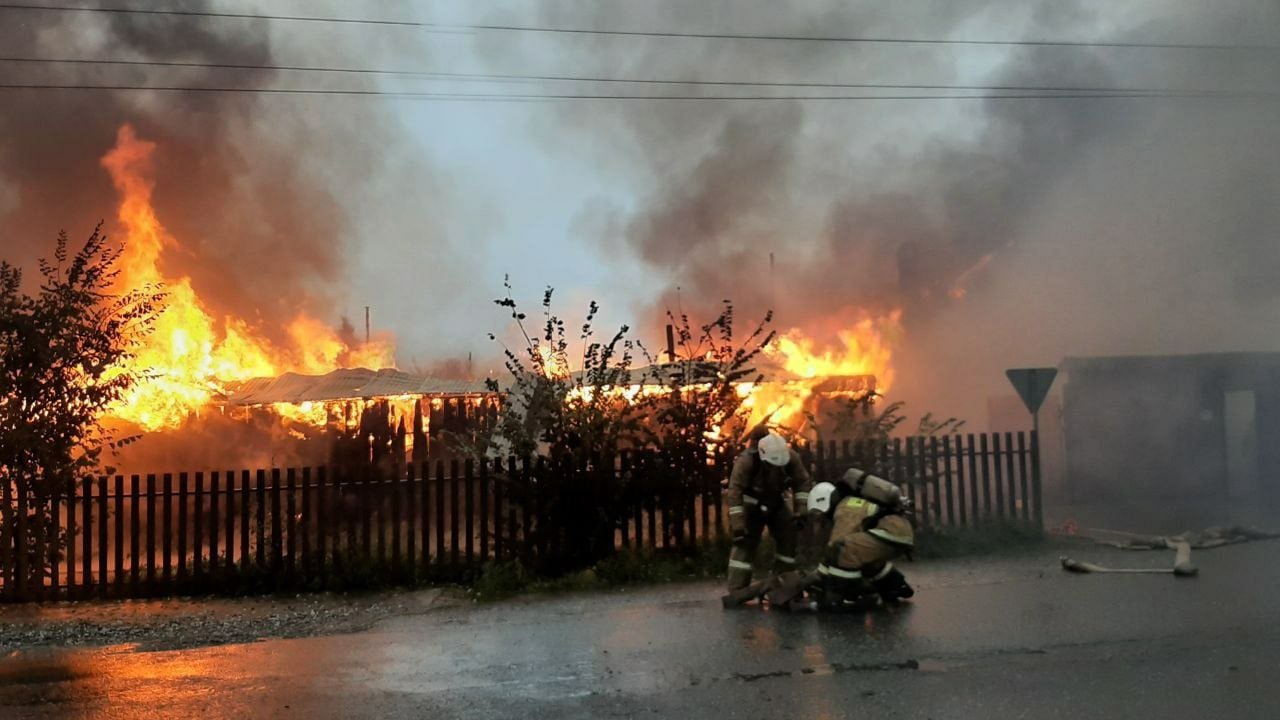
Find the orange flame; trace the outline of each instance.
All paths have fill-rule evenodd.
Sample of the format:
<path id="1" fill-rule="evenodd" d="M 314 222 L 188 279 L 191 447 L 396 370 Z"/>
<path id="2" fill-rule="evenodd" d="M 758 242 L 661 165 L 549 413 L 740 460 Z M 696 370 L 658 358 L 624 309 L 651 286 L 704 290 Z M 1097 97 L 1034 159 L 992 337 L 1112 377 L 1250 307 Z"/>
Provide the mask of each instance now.
<path id="1" fill-rule="evenodd" d="M 751 411 L 750 425 L 765 421 L 795 430 L 805 424 L 804 412 L 811 407 L 815 396 L 862 396 L 871 390 L 886 393 L 894 383 L 893 348 L 902 332 L 901 310 L 894 310 L 879 317 L 864 313 L 855 321 L 822 334 L 832 340 L 821 344 L 817 337 L 795 328 L 783 334 L 765 350 L 765 355 L 798 379 L 771 383 L 762 383 L 752 389 L 743 404 Z M 873 387 L 854 382 L 851 386 L 834 389 L 823 388 L 833 378 L 866 378 L 873 381 Z"/>
<path id="2" fill-rule="evenodd" d="M 834 329 L 813 336 L 795 328 L 786 332 L 765 349 L 765 355 L 783 372 L 781 377 L 767 377 L 761 382 L 739 382 L 734 386 L 749 428 L 764 422 L 800 433 L 807 422 L 806 411 L 814 412 L 818 398 L 865 397 L 870 391 L 885 393 L 894 383 L 893 350 L 902 332 L 900 309 L 881 316 L 862 313 L 854 322 L 837 324 Z M 590 401 L 598 390 L 611 393 L 631 403 L 640 397 L 670 393 L 672 388 L 662 385 L 633 385 L 613 388 L 580 387 L 570 391 L 568 399 Z M 729 418 L 720 418 L 705 436 L 712 447 L 723 440 L 724 424 Z M 710 387 L 694 384 L 684 388 L 694 390 Z M 820 343 L 818 337 L 831 338 L 827 343 Z"/>
<path id="3" fill-rule="evenodd" d="M 363 347 L 349 347 L 334 330 L 313 317 L 299 315 L 287 329 L 291 345 L 279 348 L 266 340 L 245 320 L 234 317 L 214 318 L 186 276 L 168 277 L 160 268 L 165 252 L 179 245 L 160 222 L 152 204 L 153 181 L 150 176 L 150 163 L 157 144 L 139 139 L 128 124 L 119 129 L 116 146 L 101 159 L 121 197 L 117 218 L 126 238 L 116 290 L 123 291 L 147 284 L 162 284 L 168 296 L 152 332 L 123 367 L 136 372 L 142 378 L 123 399 L 110 408 L 108 415 L 151 430 L 179 426 L 191 415 L 200 413 L 228 382 L 275 375 L 285 371 L 323 373 L 345 364 L 379 369 L 392 366 L 393 348 L 389 342 L 372 343 Z M 315 411 L 294 413 L 298 418 L 314 418 Z"/>

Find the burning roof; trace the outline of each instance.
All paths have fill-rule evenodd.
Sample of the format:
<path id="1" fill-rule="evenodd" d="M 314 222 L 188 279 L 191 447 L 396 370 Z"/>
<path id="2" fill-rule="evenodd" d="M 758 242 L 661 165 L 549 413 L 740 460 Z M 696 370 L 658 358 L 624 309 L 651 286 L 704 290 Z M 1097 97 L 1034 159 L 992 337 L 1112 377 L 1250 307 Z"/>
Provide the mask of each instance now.
<path id="1" fill-rule="evenodd" d="M 293 404 L 406 396 L 474 395 L 489 393 L 482 381 L 449 380 L 415 375 L 392 369 L 373 370 L 359 368 L 355 369 L 338 369 L 323 375 L 310 375 L 287 373 L 274 377 L 257 378 L 237 384 L 222 402 L 228 406 L 250 406 L 283 403 Z"/>

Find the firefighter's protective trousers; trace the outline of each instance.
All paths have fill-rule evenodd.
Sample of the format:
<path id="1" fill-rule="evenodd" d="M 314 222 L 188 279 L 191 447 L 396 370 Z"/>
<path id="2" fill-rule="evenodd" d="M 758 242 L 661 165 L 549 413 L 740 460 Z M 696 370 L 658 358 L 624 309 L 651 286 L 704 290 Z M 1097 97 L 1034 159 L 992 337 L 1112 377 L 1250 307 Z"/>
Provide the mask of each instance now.
<path id="1" fill-rule="evenodd" d="M 746 503 L 743 507 L 743 515 L 745 522 L 745 532 L 735 539 L 732 546 L 728 566 L 728 588 L 732 591 L 750 584 L 752 577 L 752 562 L 764 530 L 767 527 L 775 543 L 774 572 L 778 573 L 796 569 L 796 532 L 794 517 L 788 504 L 779 499 L 767 504 L 758 502 L 752 496 L 746 496 Z"/>

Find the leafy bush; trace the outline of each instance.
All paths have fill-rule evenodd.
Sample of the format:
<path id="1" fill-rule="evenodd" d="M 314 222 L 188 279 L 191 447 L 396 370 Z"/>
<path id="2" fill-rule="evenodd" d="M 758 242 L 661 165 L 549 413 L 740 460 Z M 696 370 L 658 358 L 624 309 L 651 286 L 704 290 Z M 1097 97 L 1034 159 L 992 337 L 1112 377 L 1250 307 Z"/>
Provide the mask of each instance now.
<path id="1" fill-rule="evenodd" d="M 104 410 L 123 397 L 142 377 L 122 364 L 152 328 L 164 298 L 158 287 L 146 286 L 114 291 L 122 249 L 110 247 L 97 227 L 79 251 L 71 254 L 66 233 L 59 233 L 53 261 L 39 260 L 41 283 L 35 296 L 23 293 L 23 271 L 0 260 L 0 388 L 0 491 L 0 548 L 20 547 L 25 557 L 0 552 L 0 570 L 12 572 L 5 564 L 26 568 L 19 584 L 40 581 L 49 559 L 66 540 L 51 512 L 48 500 L 71 480 L 101 467 L 102 453 L 136 438 L 120 438 L 97 423 Z M 17 536 L 19 506 L 25 508 L 25 536 Z"/>

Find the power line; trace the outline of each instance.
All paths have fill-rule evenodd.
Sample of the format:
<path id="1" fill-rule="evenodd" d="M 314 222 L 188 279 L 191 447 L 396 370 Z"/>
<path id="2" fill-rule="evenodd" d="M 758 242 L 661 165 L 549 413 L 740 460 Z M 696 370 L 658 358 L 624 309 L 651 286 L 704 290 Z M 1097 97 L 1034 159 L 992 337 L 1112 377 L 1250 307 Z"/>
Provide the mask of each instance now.
<path id="1" fill-rule="evenodd" d="M 821 88 L 911 90 L 943 90 L 1066 93 L 1130 93 L 1135 94 L 1172 93 L 1231 96 L 1238 95 L 1238 91 L 1166 88 L 963 84 L 942 85 L 909 83 L 852 83 L 788 81 L 693 80 L 535 74 L 467 73 L 295 65 L 270 65 L 177 61 L 60 58 L 0 57 L 0 62 L 171 68 L 306 72 L 373 75 L 430 79 L 507 82 L 523 81 L 602 83 L 712 87 L 719 86 L 744 87 Z M 1256 92 L 1259 96 L 1268 96 L 1274 93 Z"/>
<path id="2" fill-rule="evenodd" d="M 419 91 L 391 91 L 368 89 L 284 88 L 258 88 L 211 86 L 164 86 L 108 84 L 0 84 L 0 90 L 154 91 L 159 92 L 226 93 L 371 97 L 413 99 L 417 98 L 449 100 L 503 101 L 580 100 L 659 101 L 801 101 L 952 100 L 1052 99 L 1202 98 L 1207 96 L 1193 93 L 1087 93 L 1053 94 L 1035 93 L 867 95 L 654 95 L 608 94 L 544 93 L 537 94 L 451 93 Z"/>
<path id="3" fill-rule="evenodd" d="M 873 36 L 823 36 L 784 34 L 750 34 L 617 30 L 532 26 L 508 24 L 449 24 L 420 21 L 365 18 L 350 18 L 180 10 L 163 10 L 132 8 L 110 8 L 18 3 L 0 3 L 0 9 L 34 11 L 100 13 L 309 22 L 413 28 L 441 32 L 466 32 L 487 31 L 579 35 L 773 41 L 885 44 L 976 46 L 1027 46 L 1050 47 L 1215 50 L 1280 50 L 1280 44 L 1233 44 L 1166 42 L 1082 41 L 1042 39 L 1016 40 L 928 38 Z"/>

